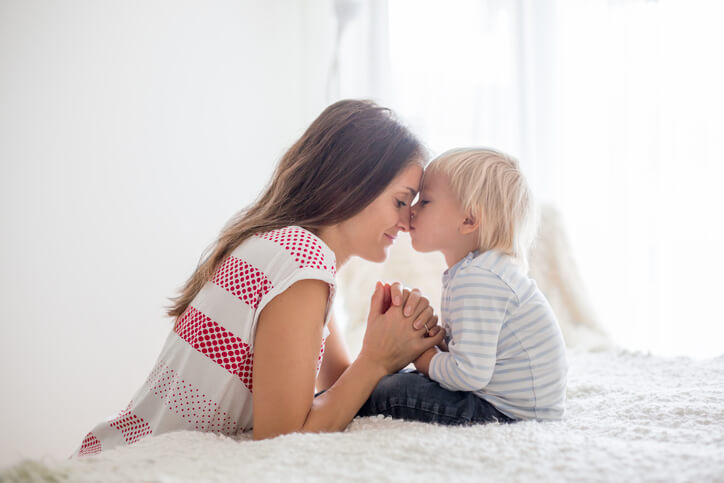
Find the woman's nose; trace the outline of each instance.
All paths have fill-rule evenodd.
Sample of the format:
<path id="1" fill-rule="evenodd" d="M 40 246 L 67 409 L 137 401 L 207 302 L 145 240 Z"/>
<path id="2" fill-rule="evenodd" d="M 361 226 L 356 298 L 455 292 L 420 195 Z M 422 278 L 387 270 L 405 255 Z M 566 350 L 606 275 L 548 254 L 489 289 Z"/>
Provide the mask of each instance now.
<path id="1" fill-rule="evenodd" d="M 405 232 L 409 231 L 411 216 L 411 210 L 401 210 L 400 217 L 398 221 L 397 225 L 400 230 Z"/>

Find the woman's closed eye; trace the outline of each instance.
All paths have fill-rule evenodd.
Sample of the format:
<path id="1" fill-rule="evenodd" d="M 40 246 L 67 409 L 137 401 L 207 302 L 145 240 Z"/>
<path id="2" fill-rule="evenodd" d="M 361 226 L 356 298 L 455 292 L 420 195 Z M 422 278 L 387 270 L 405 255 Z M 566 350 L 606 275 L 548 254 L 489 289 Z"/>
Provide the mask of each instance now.
<path id="1" fill-rule="evenodd" d="M 407 204 L 407 203 L 398 199 L 396 199 L 396 204 L 398 208 L 400 208 L 408 205 Z"/>

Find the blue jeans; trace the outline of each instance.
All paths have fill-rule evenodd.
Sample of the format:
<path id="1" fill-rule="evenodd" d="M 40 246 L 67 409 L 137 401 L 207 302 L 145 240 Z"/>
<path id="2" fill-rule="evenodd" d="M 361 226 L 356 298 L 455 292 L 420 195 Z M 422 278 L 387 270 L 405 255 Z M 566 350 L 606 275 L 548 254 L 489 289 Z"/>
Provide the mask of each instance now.
<path id="1" fill-rule="evenodd" d="M 500 412 L 494 406 L 470 392 L 449 391 L 419 372 L 404 370 L 397 373 L 386 376 L 380 381 L 366 402 L 358 412 L 357 416 L 368 416 L 380 414 L 397 419 L 452 425 L 461 425 L 494 422 L 513 422 L 514 420 Z"/>

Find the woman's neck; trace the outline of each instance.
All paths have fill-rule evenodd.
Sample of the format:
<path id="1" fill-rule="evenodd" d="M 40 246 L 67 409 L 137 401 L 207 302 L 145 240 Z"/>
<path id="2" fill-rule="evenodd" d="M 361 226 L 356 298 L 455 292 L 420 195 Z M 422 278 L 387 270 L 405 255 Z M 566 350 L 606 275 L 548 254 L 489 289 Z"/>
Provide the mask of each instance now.
<path id="1" fill-rule="evenodd" d="M 346 248 L 346 244 L 342 240 L 338 231 L 331 227 L 324 227 L 318 230 L 315 234 L 335 253 L 336 269 L 338 270 L 349 260 L 350 254 Z"/>

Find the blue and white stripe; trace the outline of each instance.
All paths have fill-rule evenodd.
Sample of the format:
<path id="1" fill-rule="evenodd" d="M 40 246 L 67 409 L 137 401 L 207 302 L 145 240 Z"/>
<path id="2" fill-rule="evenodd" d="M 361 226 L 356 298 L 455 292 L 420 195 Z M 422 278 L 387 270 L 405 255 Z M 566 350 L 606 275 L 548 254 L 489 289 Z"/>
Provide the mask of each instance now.
<path id="1" fill-rule="evenodd" d="M 472 252 L 443 274 L 442 318 L 447 334 L 449 352 L 438 352 L 430 362 L 429 375 L 443 387 L 453 391 L 470 391 L 494 405 L 498 410 L 515 419 L 559 420 L 564 414 L 567 367 L 564 342 L 553 311 L 534 281 L 526 276 L 512 258 L 500 252 L 491 250 L 480 254 Z"/>

